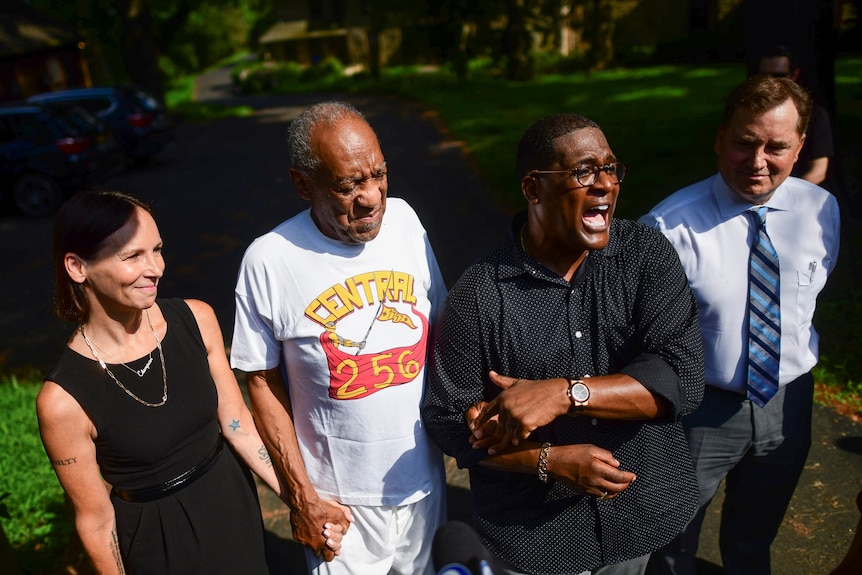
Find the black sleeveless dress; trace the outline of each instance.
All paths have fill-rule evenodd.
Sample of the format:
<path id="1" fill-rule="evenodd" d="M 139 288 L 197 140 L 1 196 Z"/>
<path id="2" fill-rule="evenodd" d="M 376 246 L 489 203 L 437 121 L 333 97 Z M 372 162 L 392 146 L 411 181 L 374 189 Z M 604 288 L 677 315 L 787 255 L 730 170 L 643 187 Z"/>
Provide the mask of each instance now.
<path id="1" fill-rule="evenodd" d="M 217 392 L 209 371 L 206 351 L 196 320 L 186 303 L 180 299 L 158 300 L 168 326 L 162 345 L 167 375 L 168 401 L 158 408 L 145 406 L 127 395 L 104 371 L 97 362 L 67 348 L 48 377 L 71 394 L 91 418 L 97 430 L 96 455 L 103 478 L 115 488 L 135 492 L 170 481 L 205 461 L 222 440 L 217 419 Z M 207 472 L 176 492 L 149 502 L 127 502 L 112 491 L 111 499 L 116 513 L 119 542 L 127 574 L 268 574 L 265 558 L 263 526 L 255 486 L 250 473 L 226 444 L 218 458 Z M 161 401 L 164 383 L 158 349 L 153 351 L 152 363 L 142 379 L 119 364 L 108 364 L 113 374 L 138 397 L 153 404 Z M 137 370 L 145 367 L 150 355 L 126 365 Z"/>

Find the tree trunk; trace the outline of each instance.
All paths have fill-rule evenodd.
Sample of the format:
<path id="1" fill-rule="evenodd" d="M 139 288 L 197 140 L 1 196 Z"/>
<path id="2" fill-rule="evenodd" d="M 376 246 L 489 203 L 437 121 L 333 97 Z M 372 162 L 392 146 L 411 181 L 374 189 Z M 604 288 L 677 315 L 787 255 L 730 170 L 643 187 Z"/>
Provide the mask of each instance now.
<path id="1" fill-rule="evenodd" d="M 503 38 L 503 53 L 506 59 L 507 76 L 509 80 L 524 81 L 532 79 L 534 72 L 532 57 L 530 53 L 532 39 L 527 26 L 529 14 L 525 0 L 507 0 L 507 23 Z"/>
<path id="2" fill-rule="evenodd" d="M 594 0 L 591 4 L 589 12 L 592 12 L 592 17 L 587 17 L 587 27 L 590 37 L 590 47 L 588 56 L 590 68 L 594 70 L 604 70 L 612 64 L 614 57 L 614 47 L 613 38 L 615 30 L 615 24 L 612 0 Z"/>
<path id="3" fill-rule="evenodd" d="M 117 0 L 117 10 L 122 20 L 124 33 L 123 54 L 123 60 L 132 82 L 136 86 L 148 92 L 160 101 L 164 102 L 164 89 L 161 74 L 158 68 L 158 57 L 150 9 L 150 0 Z"/>

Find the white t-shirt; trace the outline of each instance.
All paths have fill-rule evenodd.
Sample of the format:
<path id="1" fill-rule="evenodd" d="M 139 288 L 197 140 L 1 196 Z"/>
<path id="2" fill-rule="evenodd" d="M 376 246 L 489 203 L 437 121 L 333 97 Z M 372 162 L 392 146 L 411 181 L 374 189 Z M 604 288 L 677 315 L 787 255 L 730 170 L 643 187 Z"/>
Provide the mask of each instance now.
<path id="1" fill-rule="evenodd" d="M 298 441 L 308 476 L 321 497 L 355 505 L 401 505 L 418 501 L 434 489 L 442 487 L 442 463 L 439 451 L 428 439 L 420 415 L 430 322 L 445 298 L 445 286 L 426 233 L 414 211 L 401 199 L 389 198 L 380 231 L 374 240 L 354 246 L 323 236 L 306 210 L 254 241 L 243 257 L 236 290 L 236 317 L 231 353 L 231 367 L 250 372 L 282 365 L 290 396 Z"/>

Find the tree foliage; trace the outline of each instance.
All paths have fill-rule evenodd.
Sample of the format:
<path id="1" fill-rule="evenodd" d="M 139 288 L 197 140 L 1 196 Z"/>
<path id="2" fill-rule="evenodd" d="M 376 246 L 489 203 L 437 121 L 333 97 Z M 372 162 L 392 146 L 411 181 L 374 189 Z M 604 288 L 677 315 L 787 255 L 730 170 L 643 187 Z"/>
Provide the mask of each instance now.
<path id="1" fill-rule="evenodd" d="M 84 31 L 87 36 L 94 77 L 101 83 L 131 83 L 139 86 L 162 98 L 164 78 L 199 71 L 246 46 L 249 32 L 257 21 L 270 11 L 270 0 L 73 0 L 31 0 L 32 5 L 60 17 Z"/>
<path id="2" fill-rule="evenodd" d="M 609 66 L 614 57 L 613 38 L 615 27 L 615 9 L 620 0 L 450 0 L 403 3 L 392 0 L 377 0 L 374 4 L 378 17 L 401 23 L 429 21 L 438 23 L 432 30 L 429 43 L 445 62 L 449 63 L 459 78 L 465 78 L 468 73 L 467 61 L 477 57 L 488 57 L 505 72 L 508 80 L 530 80 L 537 72 L 537 54 L 560 54 L 562 29 L 567 26 L 582 35 L 591 49 L 583 56 L 594 70 Z"/>
<path id="3" fill-rule="evenodd" d="M 202 70 L 221 59 L 253 44 L 252 31 L 259 36 L 263 26 L 272 22 L 272 0 L 30 0 L 34 6 L 53 13 L 87 33 L 94 76 L 98 82 L 132 82 L 161 97 L 165 79 Z M 593 69 L 606 68 L 613 59 L 614 6 L 622 0 L 418 0 L 411 2 L 396 0 L 375 0 L 367 4 L 371 72 L 377 71 L 376 38 L 387 26 L 416 31 L 419 26 L 427 32 L 426 52 L 451 65 L 458 77 L 466 78 L 469 72 L 468 62 L 478 57 L 488 58 L 512 80 L 530 80 L 537 71 L 537 54 L 559 54 L 561 30 L 564 26 L 576 29 L 590 50 L 584 55 Z"/>

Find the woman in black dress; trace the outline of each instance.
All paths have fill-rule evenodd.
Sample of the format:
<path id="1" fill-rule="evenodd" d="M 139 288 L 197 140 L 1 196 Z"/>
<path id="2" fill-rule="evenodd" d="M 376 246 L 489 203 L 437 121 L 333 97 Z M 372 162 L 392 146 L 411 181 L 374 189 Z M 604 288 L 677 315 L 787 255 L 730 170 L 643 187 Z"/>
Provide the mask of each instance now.
<path id="1" fill-rule="evenodd" d="M 226 358 L 221 331 L 212 308 L 198 300 L 157 299 L 157 285 L 164 271 L 161 235 L 147 206 L 136 198 L 116 191 L 78 193 L 62 207 L 55 226 L 55 308 L 60 318 L 80 323 L 36 399 L 42 441 L 60 482 L 74 505 L 77 532 L 98 573 L 209 574 L 266 573 L 262 519 L 250 468 L 281 496 L 283 491 Z M 332 549 L 340 550 L 340 526 L 321 525 Z"/>

